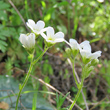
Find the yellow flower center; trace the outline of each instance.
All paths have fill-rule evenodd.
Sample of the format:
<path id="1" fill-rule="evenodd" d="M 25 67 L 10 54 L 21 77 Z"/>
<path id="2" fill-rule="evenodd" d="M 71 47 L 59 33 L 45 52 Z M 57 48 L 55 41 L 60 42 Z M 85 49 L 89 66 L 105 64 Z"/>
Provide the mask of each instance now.
<path id="1" fill-rule="evenodd" d="M 50 40 L 54 40 L 51 36 L 47 39 Z"/>

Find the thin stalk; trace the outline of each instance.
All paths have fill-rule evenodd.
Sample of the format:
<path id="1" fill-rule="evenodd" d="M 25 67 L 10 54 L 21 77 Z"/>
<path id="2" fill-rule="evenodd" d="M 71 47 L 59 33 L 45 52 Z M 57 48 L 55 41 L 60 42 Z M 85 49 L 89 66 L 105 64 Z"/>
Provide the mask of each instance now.
<path id="1" fill-rule="evenodd" d="M 28 73 L 27 74 L 23 83 L 21 87 L 20 88 L 17 99 L 16 103 L 16 107 L 15 110 L 17 110 L 18 106 L 18 102 L 19 102 L 20 95 L 24 87 L 28 80 L 33 67 L 32 62 L 33 62 L 33 58 L 32 56 L 31 62 Z"/>
<path id="2" fill-rule="evenodd" d="M 76 95 L 74 100 L 69 109 L 69 110 L 73 110 L 72 109 L 76 102 L 81 92 L 83 86 L 84 78 L 83 76 L 82 79 L 78 89 L 79 89 Z M 82 73 L 83 75 L 83 71 L 82 69 Z"/>
<path id="3" fill-rule="evenodd" d="M 38 61 L 44 54 L 48 49 L 49 48 L 45 48 L 43 52 L 37 59 L 33 61 L 33 65 L 35 65 Z"/>
<path id="4" fill-rule="evenodd" d="M 75 82 L 78 88 L 79 85 L 77 79 L 76 80 L 75 70 L 74 65 L 75 67 L 75 58 L 73 59 L 71 59 L 71 61 L 73 64 L 73 74 L 75 81 Z"/>
<path id="5" fill-rule="evenodd" d="M 81 84 L 76 96 L 75 97 L 75 98 L 69 109 L 69 110 L 73 110 L 72 109 L 76 102 L 81 92 L 83 85 L 84 84 Z"/>
<path id="6" fill-rule="evenodd" d="M 29 18 L 28 13 L 28 2 L 29 1 L 25 0 L 25 6 L 26 14 L 27 20 Z"/>
<path id="7" fill-rule="evenodd" d="M 36 86 L 33 88 L 37 91 L 35 93 L 34 91 L 33 99 L 32 110 L 35 110 L 37 106 L 36 102 L 37 104 L 37 99 L 39 86 L 39 81 Z"/>
<path id="8" fill-rule="evenodd" d="M 45 48 L 44 52 L 35 60 L 33 62 L 33 58 L 31 59 L 31 63 L 29 69 L 29 70 L 22 85 L 20 88 L 20 91 L 19 91 L 16 103 L 16 107 L 15 110 L 17 110 L 18 106 L 18 104 L 20 96 L 21 93 L 28 80 L 33 67 L 44 54 L 48 49 L 49 48 Z"/>

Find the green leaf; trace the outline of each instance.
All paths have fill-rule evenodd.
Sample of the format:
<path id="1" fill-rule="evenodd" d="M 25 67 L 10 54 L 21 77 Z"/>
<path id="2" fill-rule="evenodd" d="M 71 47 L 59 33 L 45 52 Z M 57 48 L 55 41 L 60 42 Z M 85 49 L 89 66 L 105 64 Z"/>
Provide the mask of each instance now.
<path id="1" fill-rule="evenodd" d="M 7 51 L 6 50 L 7 43 L 4 41 L 0 40 L 0 50 L 3 52 Z"/>
<path id="2" fill-rule="evenodd" d="M 7 20 L 7 15 L 6 11 L 0 11 L 0 20 L 8 21 Z"/>
<path id="3" fill-rule="evenodd" d="M 7 48 L 7 44 L 8 45 L 6 41 L 7 39 L 7 37 L 16 36 L 16 30 L 14 28 L 10 27 L 5 27 L 2 25 L 0 25 L 0 50 L 3 52 L 5 52 Z"/>
<path id="4" fill-rule="evenodd" d="M 2 1 L 0 1 L 0 10 L 7 9 L 11 6 L 10 5 Z"/>
<path id="5" fill-rule="evenodd" d="M 15 109 L 16 101 L 16 97 L 18 97 L 14 95 L 19 92 L 19 82 L 14 79 L 14 78 L 7 76 L 8 77 L 4 76 L 0 76 L 0 98 L 1 96 L 0 101 L 3 101 L 9 104 L 10 108 L 10 110 L 14 110 Z M 41 93 L 36 93 L 38 94 L 37 97 L 37 106 L 36 104 L 37 108 L 35 109 L 40 110 L 55 110 L 55 108 L 50 104 L 42 97 Z M 27 109 L 28 110 L 32 109 L 32 105 L 33 95 L 32 91 L 31 93 L 26 92 L 28 93 L 26 93 L 21 95 L 20 100 L 22 103 Z M 22 90 L 25 91 L 31 91 L 33 90 L 32 86 L 24 86 L 26 87 Z M 23 110 L 23 106 L 22 108 L 21 104 L 18 105 L 18 110 L 21 110 L 21 107 Z M 8 96 L 8 98 L 3 98 L 1 97 L 6 97 L 4 96 Z M 13 94 L 14 96 L 11 95 Z"/>
<path id="6" fill-rule="evenodd" d="M 57 106 L 57 110 L 62 110 L 61 106 L 62 106 L 66 98 L 70 93 L 68 92 L 64 97 L 61 95 L 58 96 L 58 93 L 56 93 L 56 99 L 55 99 Z"/>

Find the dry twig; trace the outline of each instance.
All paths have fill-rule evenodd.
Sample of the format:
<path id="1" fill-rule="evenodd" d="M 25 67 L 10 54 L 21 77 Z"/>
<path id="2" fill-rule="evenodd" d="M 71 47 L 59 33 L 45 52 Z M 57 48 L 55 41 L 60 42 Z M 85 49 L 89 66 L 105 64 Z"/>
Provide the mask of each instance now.
<path id="1" fill-rule="evenodd" d="M 99 102 L 93 104 L 93 103 L 91 104 L 95 105 L 89 110 L 93 110 L 97 105 L 102 104 L 102 103 L 106 98 L 106 97 Z"/>
<path id="2" fill-rule="evenodd" d="M 43 81 L 43 80 L 36 77 L 32 75 L 30 76 L 37 80 L 41 83 L 45 85 L 53 90 L 58 93 L 62 95 L 62 96 L 66 96 L 65 95 L 55 88 L 49 84 Z M 73 101 L 68 97 L 65 98 L 72 103 Z M 82 110 L 84 109 L 80 108 L 76 103 L 75 105 L 78 109 Z"/>

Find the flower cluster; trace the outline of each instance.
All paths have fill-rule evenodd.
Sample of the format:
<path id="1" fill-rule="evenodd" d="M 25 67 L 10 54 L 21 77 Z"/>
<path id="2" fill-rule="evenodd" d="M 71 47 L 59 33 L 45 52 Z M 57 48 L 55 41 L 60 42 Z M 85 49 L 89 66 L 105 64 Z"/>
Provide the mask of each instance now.
<path id="1" fill-rule="evenodd" d="M 83 43 L 78 44 L 78 42 L 74 39 L 70 39 L 68 43 L 66 40 L 66 42 L 71 48 L 72 49 L 68 48 L 67 49 L 66 51 L 68 55 L 71 59 L 71 52 L 73 56 L 74 54 L 74 59 L 79 52 L 80 52 L 82 59 L 82 60 L 84 64 L 83 72 L 81 73 L 84 73 L 83 77 L 85 78 L 89 76 L 90 72 L 93 70 L 95 65 L 99 62 L 98 57 L 102 56 L 101 55 L 101 51 L 97 51 L 93 53 L 91 52 L 91 48 L 89 40 L 88 42 L 87 40 L 82 42 Z M 73 58 L 72 60 L 74 60 Z"/>
<path id="2" fill-rule="evenodd" d="M 73 101 L 72 105 L 71 105 L 69 110 L 71 110 L 75 103 L 77 99 L 82 87 L 83 87 L 83 83 L 84 79 L 88 77 L 90 73 L 94 68 L 94 67 L 98 62 L 99 61 L 98 58 L 99 57 L 101 56 L 101 51 L 99 51 L 92 53 L 90 43 L 89 41 L 85 41 L 79 44 L 75 39 L 70 39 L 69 42 L 64 39 L 64 34 L 63 32 L 59 32 L 55 33 L 54 30 L 54 28 L 50 26 L 49 27 L 45 27 L 45 25 L 44 21 L 40 20 L 36 23 L 32 20 L 30 18 L 26 24 L 31 29 L 32 33 L 25 34 L 21 34 L 19 38 L 19 39 L 23 46 L 28 52 L 29 53 L 31 58 L 31 62 L 28 74 L 27 75 L 22 86 L 21 85 L 20 91 L 18 95 L 16 106 L 17 109 L 19 99 L 21 92 L 25 85 L 27 81 L 32 70 L 33 65 L 41 58 L 48 49 L 48 48 L 57 43 L 65 41 L 63 42 L 67 43 L 70 47 L 71 48 L 67 48 L 66 51 L 67 54 L 69 59 L 70 59 L 73 64 L 73 73 L 75 80 L 76 83 L 79 90 L 75 98 L 75 101 Z M 33 60 L 34 54 L 35 44 L 35 40 L 38 35 L 40 35 L 44 38 L 45 42 L 45 47 L 43 53 L 35 60 Z M 78 53 L 81 55 L 83 64 L 82 69 L 82 78 L 80 83 L 77 82 L 76 75 L 74 69 L 74 65 L 75 59 Z"/>
<path id="3" fill-rule="evenodd" d="M 26 34 L 21 34 L 19 39 L 22 44 L 23 44 L 24 48 L 26 48 L 30 54 L 31 52 L 32 54 L 32 50 L 34 50 L 35 42 L 35 36 L 40 35 L 45 39 L 45 42 L 47 46 L 49 46 L 53 45 L 58 42 L 62 42 L 65 41 L 64 38 L 64 33 L 62 32 L 58 32 L 55 34 L 53 27 L 49 27 L 51 26 L 45 28 L 44 29 L 45 25 L 44 21 L 40 20 L 36 23 L 32 20 L 30 18 L 27 23 L 26 21 L 27 26 L 32 30 L 32 33 L 28 34 L 24 35 Z M 46 33 L 46 34 L 44 33 L 45 31 Z"/>
<path id="4" fill-rule="evenodd" d="M 101 56 L 101 51 L 99 51 L 92 53 L 91 50 L 90 42 L 88 41 L 83 41 L 82 43 L 78 44 L 78 42 L 74 39 L 70 39 L 69 42 L 66 43 L 69 44 L 72 50 L 76 50 L 81 52 L 80 53 L 84 62 L 87 63 L 93 59 L 99 59 L 97 58 Z M 88 60 L 88 62 L 85 61 Z"/>
<path id="5" fill-rule="evenodd" d="M 97 60 L 99 56 L 100 58 L 101 54 L 101 51 L 99 51 L 92 53 L 91 50 L 90 42 L 89 41 L 85 41 L 80 44 L 78 44 L 78 42 L 74 39 L 70 39 L 68 43 L 64 38 L 64 34 L 63 32 L 59 32 L 55 33 L 53 27 L 50 26 L 45 28 L 44 29 L 45 25 L 44 21 L 40 20 L 36 23 L 32 20 L 30 18 L 27 23 L 26 23 L 28 27 L 32 30 L 32 33 L 26 34 L 21 34 L 19 39 L 22 44 L 23 44 L 24 48 L 26 48 L 29 53 L 32 53 L 34 49 L 35 43 L 35 39 L 37 35 L 41 35 L 45 40 L 46 47 L 47 46 L 49 47 L 55 44 L 56 43 L 65 41 L 63 42 L 66 42 L 71 48 L 72 52 L 71 52 L 74 56 L 75 57 L 80 51 L 80 53 L 82 57 L 83 63 L 85 63 L 85 64 L 93 60 L 93 59 Z"/>

